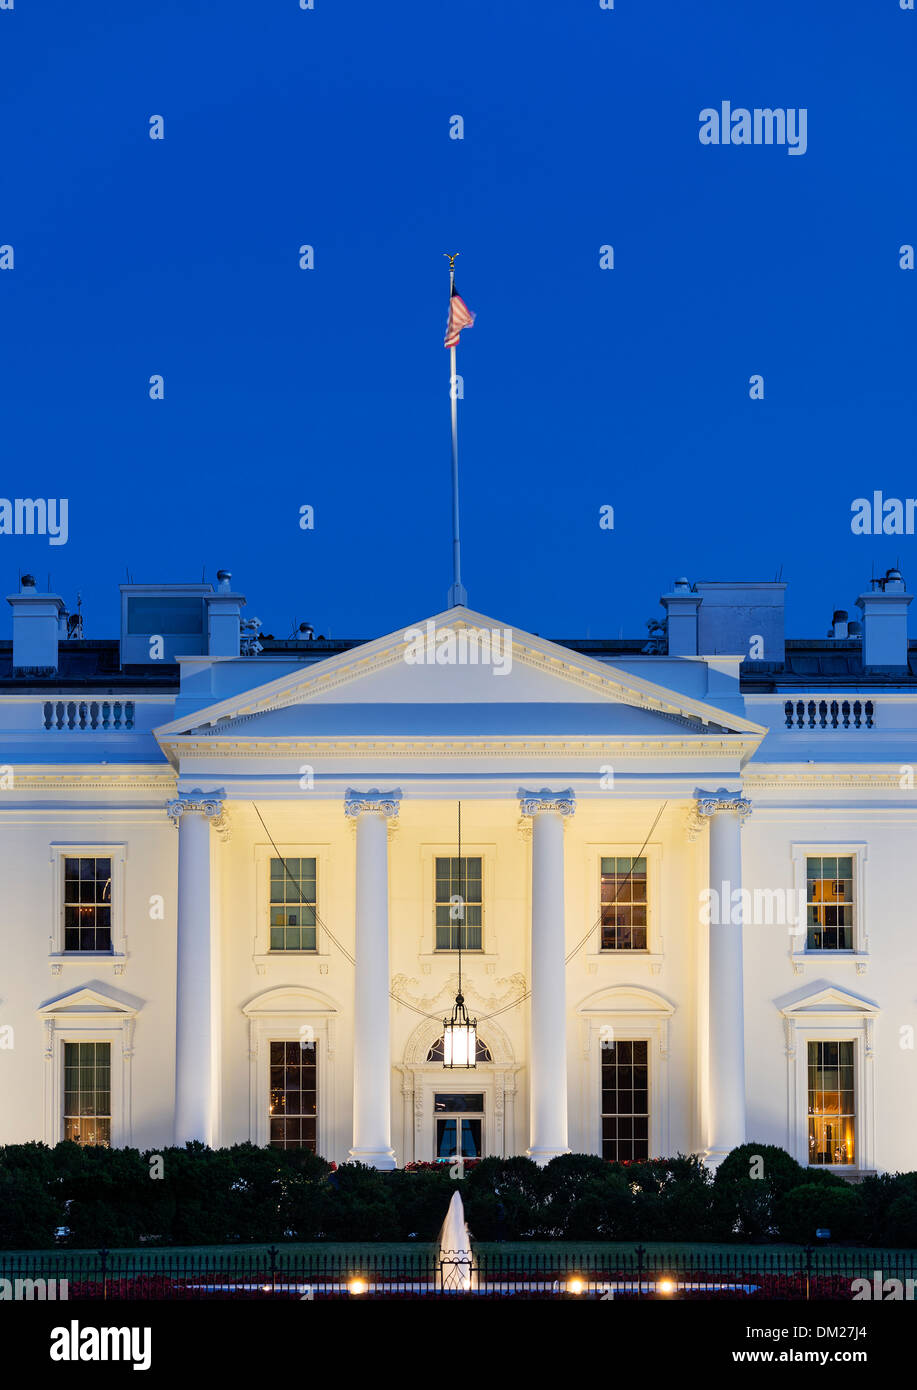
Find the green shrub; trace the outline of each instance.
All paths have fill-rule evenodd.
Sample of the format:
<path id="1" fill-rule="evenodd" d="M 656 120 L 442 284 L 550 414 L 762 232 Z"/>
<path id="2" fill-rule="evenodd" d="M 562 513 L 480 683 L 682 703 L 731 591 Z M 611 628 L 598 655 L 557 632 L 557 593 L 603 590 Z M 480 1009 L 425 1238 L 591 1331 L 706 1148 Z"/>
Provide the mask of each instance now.
<path id="1" fill-rule="evenodd" d="M 468 1172 L 461 1189 L 469 1227 L 479 1239 L 526 1239 L 540 1234 L 543 1196 L 543 1172 L 533 1160 L 523 1155 L 506 1158 L 487 1157 Z"/>
<path id="2" fill-rule="evenodd" d="M 69 1228 L 68 1242 L 72 1247 L 135 1246 L 144 1230 L 151 1193 L 148 1167 L 137 1150 L 129 1148 L 80 1147 L 73 1145 L 77 1152 L 64 1155 L 67 1172 L 62 1184 L 68 1203 L 65 1225 Z"/>
<path id="3" fill-rule="evenodd" d="M 783 1239 L 794 1243 L 805 1244 L 815 1242 L 818 1228 L 830 1229 L 832 1241 L 849 1241 L 857 1239 L 863 1228 L 863 1213 L 861 1197 L 857 1187 L 842 1182 L 838 1185 L 821 1182 L 803 1184 L 782 1195 L 776 1203 L 776 1216 Z"/>
<path id="4" fill-rule="evenodd" d="M 698 1156 L 679 1154 L 673 1158 L 652 1160 L 621 1167 L 633 1195 L 633 1238 L 655 1240 L 705 1240 L 710 1238 L 712 1227 L 713 1175 Z"/>
<path id="5" fill-rule="evenodd" d="M 335 1241 L 392 1241 L 398 1239 L 399 1231 L 397 1210 L 383 1173 L 369 1166 L 356 1162 L 340 1165 L 323 1184 L 322 1228 L 327 1239 Z"/>
<path id="6" fill-rule="evenodd" d="M 442 1224 L 454 1190 L 462 1191 L 462 1183 L 450 1179 L 449 1164 L 440 1164 L 433 1167 L 407 1171 L 397 1169 L 386 1175 L 386 1184 L 396 1212 L 400 1239 L 416 1238 L 421 1241 L 435 1241 Z"/>
<path id="7" fill-rule="evenodd" d="M 731 1151 L 720 1164 L 715 1174 L 711 1215 L 712 1233 L 719 1239 L 732 1239 L 738 1236 L 748 1240 L 762 1240 L 777 1233 L 776 1203 L 782 1195 L 806 1181 L 806 1171 L 784 1150 L 776 1146 L 758 1143 L 747 1143 Z"/>
<path id="8" fill-rule="evenodd" d="M 913 1213 L 917 1207 L 917 1173 L 870 1175 L 858 1186 L 863 1216 L 863 1240 L 870 1244 L 890 1246 L 917 1246 Z"/>
<path id="9" fill-rule="evenodd" d="M 0 1166 L 0 1249 L 11 1250 L 39 1249 L 52 1247 L 55 1243 L 55 1230 L 63 1221 L 63 1206 L 39 1179 L 36 1175 L 24 1168 L 9 1170 Z"/>
<path id="10" fill-rule="evenodd" d="M 274 1151 L 284 1157 L 281 1171 L 279 1223 L 285 1238 L 308 1242 L 318 1240 L 323 1233 L 323 1224 L 325 1195 L 324 1186 L 332 1167 L 326 1161 L 304 1149 Z"/>

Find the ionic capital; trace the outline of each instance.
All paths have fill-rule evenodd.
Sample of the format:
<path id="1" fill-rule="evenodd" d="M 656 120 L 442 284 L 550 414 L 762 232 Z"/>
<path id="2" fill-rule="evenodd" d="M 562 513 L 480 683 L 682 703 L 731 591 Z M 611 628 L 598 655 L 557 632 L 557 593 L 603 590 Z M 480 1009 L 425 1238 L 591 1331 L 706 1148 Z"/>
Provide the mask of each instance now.
<path id="1" fill-rule="evenodd" d="M 533 817 L 544 812 L 553 812 L 565 817 L 575 813 L 575 795 L 572 788 L 557 792 L 543 787 L 540 792 L 520 790 L 518 794 L 521 815 Z"/>
<path id="2" fill-rule="evenodd" d="M 359 792 L 349 788 L 345 794 L 344 810 L 347 817 L 356 818 L 363 814 L 379 814 L 387 819 L 397 817 L 399 813 L 402 794 L 401 788 L 382 793 L 378 788 L 365 792 Z"/>
<path id="3" fill-rule="evenodd" d="M 166 803 L 166 812 L 173 826 L 178 828 L 183 815 L 190 813 L 202 814 L 209 820 L 221 838 L 225 840 L 229 838 L 230 829 L 228 818 L 224 810 L 225 789 L 221 788 L 207 793 L 199 789 L 181 793 Z"/>
<path id="4" fill-rule="evenodd" d="M 752 802 L 739 793 L 728 791 L 724 787 L 715 792 L 708 792 L 698 789 L 695 795 L 696 810 L 699 816 L 709 818 L 722 811 L 738 813 L 741 824 L 753 810 Z"/>

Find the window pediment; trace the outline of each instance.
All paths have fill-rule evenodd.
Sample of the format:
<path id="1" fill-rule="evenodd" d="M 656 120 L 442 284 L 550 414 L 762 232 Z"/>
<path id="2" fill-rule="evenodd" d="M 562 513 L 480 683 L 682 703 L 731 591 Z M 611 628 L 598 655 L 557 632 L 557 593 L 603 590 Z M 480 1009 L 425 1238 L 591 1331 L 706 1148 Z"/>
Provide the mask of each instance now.
<path id="1" fill-rule="evenodd" d="M 782 1002 L 778 1001 L 777 1006 L 784 1017 L 801 1021 L 806 1019 L 825 1020 L 831 1018 L 863 1019 L 877 1015 L 881 1011 L 874 1002 L 835 985 L 823 985 L 801 995 L 791 996 Z"/>
<path id="2" fill-rule="evenodd" d="M 36 1011 L 40 1017 L 57 1020 L 71 1017 L 103 1017 L 116 1021 L 135 1017 L 142 1005 L 141 1001 L 130 1002 L 110 994 L 104 990 L 91 987 L 83 987 L 69 992 L 43 1005 Z"/>

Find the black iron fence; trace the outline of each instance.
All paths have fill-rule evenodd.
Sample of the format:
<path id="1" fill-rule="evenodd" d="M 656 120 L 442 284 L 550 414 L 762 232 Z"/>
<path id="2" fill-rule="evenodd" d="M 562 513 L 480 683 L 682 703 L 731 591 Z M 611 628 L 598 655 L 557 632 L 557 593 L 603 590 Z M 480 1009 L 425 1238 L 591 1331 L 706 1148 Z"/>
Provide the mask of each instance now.
<path id="1" fill-rule="evenodd" d="M 784 1251 L 668 1252 L 637 1246 L 634 1250 L 600 1252 L 475 1250 L 471 1261 L 456 1252 L 443 1260 L 432 1246 L 408 1252 L 366 1251 L 356 1254 L 291 1251 L 273 1245 L 267 1250 L 220 1253 L 159 1251 L 141 1254 L 104 1249 L 94 1253 L 47 1252 L 34 1254 L 0 1253 L 0 1277 L 4 1299 L 93 1300 L 257 1299 L 408 1298 L 431 1296 L 626 1299 L 732 1299 L 787 1300 L 914 1299 L 917 1288 L 917 1253 L 825 1248 Z"/>

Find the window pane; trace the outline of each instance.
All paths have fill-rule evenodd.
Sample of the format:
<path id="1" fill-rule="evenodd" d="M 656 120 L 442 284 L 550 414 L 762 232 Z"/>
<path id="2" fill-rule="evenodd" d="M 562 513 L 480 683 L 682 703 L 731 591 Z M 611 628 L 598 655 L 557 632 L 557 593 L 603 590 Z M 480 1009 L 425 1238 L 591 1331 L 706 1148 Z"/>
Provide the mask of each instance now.
<path id="1" fill-rule="evenodd" d="M 82 1145 L 110 1145 L 111 1135 L 110 1043 L 65 1043 L 63 1050 L 64 1078 L 64 1102 L 63 1129 L 64 1137 Z"/>
<path id="2" fill-rule="evenodd" d="M 269 1045 L 269 1086 L 270 1146 L 275 1147 L 304 1147 L 316 1152 L 317 1076 L 317 1043 L 313 1041 L 304 1045 L 298 1040 L 272 1040 Z"/>
<path id="3" fill-rule="evenodd" d="M 616 1043 L 603 1043 L 601 1052 L 602 1118 L 602 1156 L 616 1161 L 649 1158 L 647 1069 L 648 1065 L 648 1044 L 646 1040 L 621 1040 Z"/>
<path id="4" fill-rule="evenodd" d="M 854 1042 L 844 1041 L 810 1041 L 807 1046 L 808 1098 L 808 1135 L 809 1163 L 816 1165 L 849 1165 L 855 1163 L 855 1127 Z"/>
<path id="5" fill-rule="evenodd" d="M 317 950 L 316 863 L 315 857 L 300 857 L 283 859 L 275 857 L 270 860 L 269 906 L 270 951 Z"/>
<path id="6" fill-rule="evenodd" d="M 606 856 L 601 859 L 600 897 L 601 905 L 601 949 L 606 950 L 633 950 L 644 951 L 648 949 L 647 923 L 648 899 L 646 857 Z"/>
<path id="7" fill-rule="evenodd" d="M 481 950 L 483 945 L 482 934 L 483 905 L 482 872 L 483 860 L 481 856 L 463 856 L 462 859 L 437 856 L 435 860 L 435 901 L 434 905 L 435 945 L 436 950 L 465 950 Z"/>

